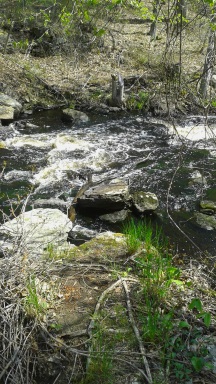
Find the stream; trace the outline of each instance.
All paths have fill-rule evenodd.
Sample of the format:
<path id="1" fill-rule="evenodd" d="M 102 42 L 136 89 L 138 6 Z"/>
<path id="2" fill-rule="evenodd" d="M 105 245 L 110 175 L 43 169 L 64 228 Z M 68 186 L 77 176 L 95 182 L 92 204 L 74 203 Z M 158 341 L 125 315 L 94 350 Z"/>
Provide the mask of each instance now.
<path id="1" fill-rule="evenodd" d="M 131 191 L 143 190 L 155 193 L 159 200 L 159 207 L 156 212 L 146 218 L 153 223 L 162 226 L 163 230 L 175 247 L 176 251 L 183 253 L 205 251 L 215 255 L 216 237 L 216 230 L 209 230 L 201 228 L 197 223 L 194 215 L 199 209 L 199 203 L 202 199 L 216 202 L 216 117 L 210 117 L 207 126 L 200 116 L 191 116 L 177 123 L 175 128 L 164 121 L 148 118 L 141 114 L 120 114 L 116 116 L 90 116 L 90 123 L 72 125 L 61 121 L 61 111 L 50 111 L 40 111 L 26 118 L 30 123 L 38 127 L 17 127 L 16 123 L 9 127 L 0 127 L 0 175 L 2 171 L 0 190 L 1 212 L 9 213 L 12 205 L 17 215 L 26 197 L 30 193 L 26 209 L 33 209 L 36 199 L 45 199 L 58 198 L 69 207 L 76 193 L 85 182 L 88 172 L 92 173 L 94 182 L 107 178 L 121 178 L 129 183 Z M 96 216 L 88 216 L 77 214 L 77 223 L 92 229 L 102 230 L 121 230 L 121 226 L 110 226 L 104 223 Z M 191 238 L 192 242 L 180 232 L 177 226 Z M 179 135 L 175 134 L 177 128 Z"/>

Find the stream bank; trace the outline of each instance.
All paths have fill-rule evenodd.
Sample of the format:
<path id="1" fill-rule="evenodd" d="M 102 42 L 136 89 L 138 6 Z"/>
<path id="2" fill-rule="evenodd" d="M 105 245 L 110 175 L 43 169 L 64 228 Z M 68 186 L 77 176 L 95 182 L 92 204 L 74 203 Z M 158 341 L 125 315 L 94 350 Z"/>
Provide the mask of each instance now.
<path id="1" fill-rule="evenodd" d="M 28 119 L 29 126 L 13 124 L 9 129 L 5 126 L 1 131 L 1 163 L 5 164 L 1 188 L 1 201 L 7 213 L 11 201 L 17 206 L 22 202 L 26 194 L 31 194 L 26 208 L 48 207 L 57 208 L 66 213 L 78 191 L 86 182 L 89 171 L 92 175 L 93 182 L 97 184 L 104 180 L 120 179 L 125 183 L 129 185 L 130 193 L 141 191 L 155 193 L 159 201 L 159 206 L 156 213 L 147 217 L 155 224 L 162 225 L 168 235 L 181 253 L 200 252 L 206 252 L 214 253 L 215 230 L 202 229 L 196 219 L 196 214 L 202 209 L 199 205 L 202 200 L 216 201 L 215 191 L 215 144 L 214 139 L 215 121 L 214 117 L 209 118 L 208 124 L 200 117 L 189 117 L 173 126 L 165 121 L 154 119 L 141 114 L 124 114 L 120 117 L 113 115 L 109 120 L 107 116 L 89 115 L 90 121 L 86 123 L 75 124 L 63 122 L 61 118 L 61 110 L 39 112 Z M 99 212 L 90 216 L 77 212 L 77 224 L 95 230 L 120 229 L 120 225 L 109 225 L 99 219 Z M 192 243 L 175 227 L 176 223 L 189 237 Z M 179 138 L 175 132 L 176 128 L 179 132 Z M 193 242 L 199 246 L 194 248 Z"/>

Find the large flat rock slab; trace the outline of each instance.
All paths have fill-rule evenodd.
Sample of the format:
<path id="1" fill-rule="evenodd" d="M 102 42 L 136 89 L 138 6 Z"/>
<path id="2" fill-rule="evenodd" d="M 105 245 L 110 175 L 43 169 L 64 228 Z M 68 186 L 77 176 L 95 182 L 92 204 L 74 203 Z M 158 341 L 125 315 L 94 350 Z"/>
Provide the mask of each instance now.
<path id="1" fill-rule="evenodd" d="M 59 247 L 67 241 L 68 233 L 72 228 L 72 223 L 64 213 L 57 209 L 44 209 L 38 208 L 24 213 L 0 226 L 0 238 L 1 236 L 0 245 L 1 251 L 7 254 L 13 252 L 13 253 L 17 252 L 23 254 L 27 253 L 29 257 L 34 256 L 40 256 L 48 246 Z"/>
<path id="2" fill-rule="evenodd" d="M 86 208 L 95 209 L 106 212 L 111 212 L 120 210 L 124 209 L 129 201 L 129 189 L 127 184 L 123 181 L 118 181 L 118 182 L 96 186 L 89 189 L 80 197 L 77 199 L 77 203 L 80 208 Z"/>

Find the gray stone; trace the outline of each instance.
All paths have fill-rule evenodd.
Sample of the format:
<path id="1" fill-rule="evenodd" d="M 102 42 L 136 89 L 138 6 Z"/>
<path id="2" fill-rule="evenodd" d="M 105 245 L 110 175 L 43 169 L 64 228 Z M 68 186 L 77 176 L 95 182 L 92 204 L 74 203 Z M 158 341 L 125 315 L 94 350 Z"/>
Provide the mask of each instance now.
<path id="1" fill-rule="evenodd" d="M 195 171 L 191 174 L 191 179 L 189 183 L 190 186 L 191 184 L 191 186 L 195 184 L 207 185 L 207 181 L 205 177 L 203 177 L 203 175 L 197 170 Z"/>
<path id="2" fill-rule="evenodd" d="M 42 209 L 38 208 L 21 214 L 18 217 L 11 220 L 0 226 L 0 233 L 1 239 L 0 244 L 1 252 L 8 253 L 26 254 L 30 257 L 40 256 L 49 245 L 60 246 L 67 241 L 68 233 L 72 228 L 72 223 L 65 214 L 56 209 Z"/>
<path id="3" fill-rule="evenodd" d="M 129 194 L 128 185 L 123 181 L 117 181 L 119 182 L 96 186 L 89 189 L 79 198 L 77 200 L 78 206 L 82 208 L 92 208 L 106 212 L 112 212 L 124 209 L 129 201 Z"/>
<path id="4" fill-rule="evenodd" d="M 32 205 L 35 208 L 52 208 L 59 209 L 64 212 L 66 213 L 68 208 L 68 203 L 58 198 L 52 198 L 48 199 L 38 199 L 33 202 Z"/>
<path id="5" fill-rule="evenodd" d="M 0 93 L 0 106 L 11 107 L 14 111 L 14 117 L 18 117 L 22 109 L 22 105 L 17 101 L 11 97 L 3 93 Z M 0 114 L 0 119 L 3 119 L 3 116 L 2 118 Z"/>
<path id="6" fill-rule="evenodd" d="M 89 121 L 89 117 L 84 113 L 80 111 L 68 108 L 62 111 L 62 119 L 63 121 L 76 122 L 87 122 Z"/>
<path id="7" fill-rule="evenodd" d="M 98 217 L 103 221 L 111 223 L 115 223 L 122 222 L 126 219 L 128 215 L 128 211 L 126 210 L 120 210 L 122 211 L 113 212 L 115 213 L 105 214 Z"/>
<path id="8" fill-rule="evenodd" d="M 0 120 L 13 120 L 14 118 L 14 108 L 10 106 L 8 106 L 0 105 Z"/>
<path id="9" fill-rule="evenodd" d="M 82 243 L 93 238 L 97 235 L 97 232 L 81 226 L 79 225 L 75 225 L 71 231 L 70 231 L 68 236 L 70 240 L 76 243 Z"/>
<path id="10" fill-rule="evenodd" d="M 211 216 L 198 212 L 195 216 L 196 216 L 196 220 L 198 224 L 201 228 L 203 228 L 207 230 L 211 230 L 216 229 L 216 217 L 215 215 Z"/>
<path id="11" fill-rule="evenodd" d="M 152 211 L 156 210 L 159 204 L 157 196 L 153 193 L 149 192 L 139 191 L 132 194 L 132 201 L 134 205 L 134 206 L 139 213 L 143 213 L 147 211 Z"/>

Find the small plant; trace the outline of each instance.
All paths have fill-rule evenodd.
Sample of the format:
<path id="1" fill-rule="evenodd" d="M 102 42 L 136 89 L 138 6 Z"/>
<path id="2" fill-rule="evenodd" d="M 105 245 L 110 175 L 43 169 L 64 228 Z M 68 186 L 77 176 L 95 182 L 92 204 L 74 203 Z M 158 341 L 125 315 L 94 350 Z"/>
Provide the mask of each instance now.
<path id="1" fill-rule="evenodd" d="M 157 250 L 163 249 L 167 247 L 166 240 L 163 238 L 161 230 L 157 226 L 154 231 L 150 223 L 149 225 L 146 220 L 142 220 L 136 221 L 132 219 L 126 223 L 123 227 L 123 231 L 126 236 L 126 241 L 129 253 L 133 253 L 139 249 L 141 245 L 144 245 L 146 251 L 149 252 L 157 253 Z"/>
<path id="2" fill-rule="evenodd" d="M 148 92 L 140 91 L 137 93 L 139 94 L 133 93 L 128 97 L 126 104 L 128 109 L 130 110 L 134 110 L 134 109 L 138 110 L 142 110 L 146 108 L 148 104 L 149 99 L 149 95 Z"/>
<path id="3" fill-rule="evenodd" d="M 201 300 L 198 298 L 193 298 L 191 302 L 188 307 L 190 310 L 194 310 L 194 308 L 197 312 L 196 317 L 198 318 L 202 318 L 206 327 L 209 327 L 211 322 L 211 314 L 208 312 L 203 311 L 203 308 Z"/>
<path id="4" fill-rule="evenodd" d="M 34 276 L 31 276 L 27 285 L 27 295 L 24 300 L 24 306 L 27 313 L 30 317 L 35 317 L 39 318 L 43 316 L 47 307 L 47 305 L 45 301 L 39 296 L 37 291 L 36 280 Z"/>
<path id="5" fill-rule="evenodd" d="M 126 242 L 129 254 L 131 254 L 137 251 L 141 245 L 144 240 L 143 229 L 143 227 L 141 222 L 137 223 L 132 219 L 126 223 L 123 227 L 123 232 L 125 233 L 126 237 Z"/>
<path id="6" fill-rule="evenodd" d="M 203 336 L 202 329 L 195 326 L 197 325 L 190 324 L 185 320 L 179 322 L 178 329 L 176 332 L 178 336 L 174 336 L 171 340 L 172 350 L 170 354 L 170 358 L 172 371 L 177 379 L 181 382 L 185 382 L 185 380 L 189 380 L 194 371 L 198 373 L 204 369 L 211 369 L 212 365 L 205 358 L 208 353 L 207 347 L 202 344 Z M 193 298 L 187 307 L 195 313 L 197 318 L 202 318 L 206 326 L 209 327 L 211 321 L 211 317 L 210 313 L 203 311 L 203 307 L 200 298 Z M 178 361 L 181 360 L 182 362 Z"/>
<path id="7" fill-rule="evenodd" d="M 162 344 L 171 337 L 170 336 L 170 335 L 173 328 L 173 314 L 172 312 L 164 313 L 158 306 L 157 308 L 151 307 L 151 302 L 147 302 L 146 305 L 147 311 L 147 315 L 143 321 L 142 332 L 143 330 L 143 339 L 148 342 L 156 343 L 160 343 Z"/>
<path id="8" fill-rule="evenodd" d="M 211 106 L 214 108 L 216 108 L 216 100 L 214 98 L 211 102 Z"/>
<path id="9" fill-rule="evenodd" d="M 96 328 L 92 338 L 91 351 L 91 355 L 89 364 L 86 376 L 81 383 L 84 384 L 93 384 L 97 382 L 99 384 L 114 384 L 112 370 L 113 372 L 112 356 L 112 352 L 110 348 L 106 347 L 106 343 L 104 341 L 104 334 L 103 330 L 99 324 Z"/>

